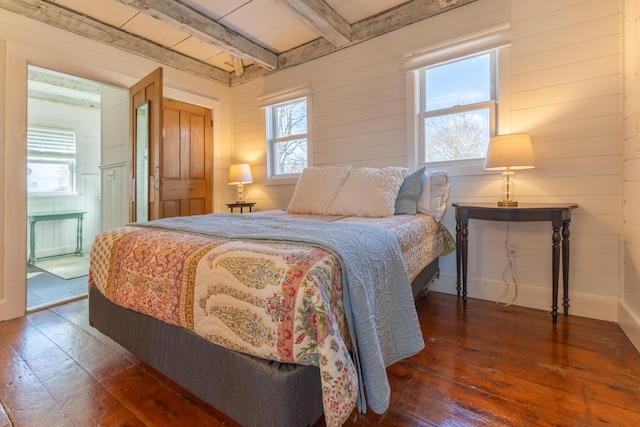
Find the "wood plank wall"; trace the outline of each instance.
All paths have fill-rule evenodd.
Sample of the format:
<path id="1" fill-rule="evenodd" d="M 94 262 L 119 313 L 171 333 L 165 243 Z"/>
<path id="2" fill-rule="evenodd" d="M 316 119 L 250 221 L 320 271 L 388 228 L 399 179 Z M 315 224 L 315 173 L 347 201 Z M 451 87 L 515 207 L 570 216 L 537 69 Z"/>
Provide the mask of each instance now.
<path id="1" fill-rule="evenodd" d="M 319 59 L 233 89 L 233 157 L 249 161 L 254 168 L 254 183 L 246 187 L 247 198 L 258 202 L 258 209 L 282 208 L 287 206 L 295 186 L 268 185 L 266 181 L 264 112 L 257 107 L 257 97 L 308 83 L 313 95 L 311 119 L 313 134 L 313 153 L 316 165 L 339 165 L 368 166 L 407 165 L 407 98 L 402 55 L 504 23 L 511 23 L 510 74 L 510 128 L 505 131 L 531 133 L 537 168 L 517 173 L 517 199 L 523 202 L 574 202 L 580 205 L 573 218 L 571 241 L 571 313 L 596 318 L 616 321 L 621 279 L 620 260 L 622 188 L 621 151 L 622 144 L 621 55 L 621 1 L 538 0 L 482 0 Z M 504 242 L 507 235 L 521 247 L 516 269 L 519 281 L 516 304 L 547 310 L 550 305 L 551 255 L 551 231 L 548 223 L 482 223 L 472 221 L 470 232 L 469 293 L 474 296 L 496 301 L 506 288 L 502 278 L 506 263 Z M 500 176 L 476 170 L 451 178 L 451 201 L 497 201 L 500 196 Z M 455 288 L 455 256 L 443 259 L 440 278 L 434 289 L 452 293 Z M 452 210 L 448 209 L 443 222 L 451 230 L 456 230 Z M 514 291 L 513 284 L 505 298 L 510 301 Z"/>
<path id="2" fill-rule="evenodd" d="M 3 172 L 0 177 L 0 320 L 22 315 L 25 307 L 24 291 L 26 255 L 26 188 L 24 182 L 24 148 L 19 142 L 24 140 L 23 131 L 26 126 L 26 66 L 32 64 L 77 75 L 103 83 L 103 101 L 110 105 L 103 110 L 102 123 L 111 123 L 103 127 L 102 139 L 103 145 L 98 164 L 110 165 L 128 161 L 128 116 L 127 89 L 140 78 L 161 65 L 146 58 L 131 54 L 113 46 L 93 41 L 74 34 L 0 9 L 0 168 Z M 165 96 L 212 108 L 214 113 L 214 170 L 216 186 L 214 193 L 215 211 L 223 211 L 226 198 L 218 193 L 233 195 L 232 188 L 227 185 L 227 173 L 231 155 L 229 148 L 231 139 L 231 88 L 173 68 L 165 67 Z M 4 224 L 12 224 L 8 229 Z"/>
<path id="3" fill-rule="evenodd" d="M 100 141 L 101 123 L 100 110 L 34 99 L 28 101 L 28 123 L 32 125 L 73 130 L 76 134 L 76 151 L 75 178 L 76 194 L 64 196 L 30 196 L 27 200 L 29 213 L 81 210 L 87 211 L 83 222 L 83 246 L 86 250 L 90 249 L 94 238 L 100 230 L 100 171 L 98 167 L 100 160 Z M 76 221 L 72 220 L 40 222 L 36 224 L 36 254 L 41 257 L 73 252 L 76 246 Z"/>
<path id="4" fill-rule="evenodd" d="M 640 348 L 640 139 L 638 134 L 640 95 L 637 90 L 640 79 L 638 72 L 640 68 L 640 57 L 637 53 L 640 37 L 640 0 L 624 0 L 625 53 L 624 62 L 624 135 L 623 158 L 624 162 L 623 193 L 624 197 L 623 212 L 623 233 L 621 257 L 623 280 L 622 298 L 619 322 L 625 332 L 637 348 Z"/>
<path id="5" fill-rule="evenodd" d="M 5 142 L 6 128 L 5 119 L 7 110 L 6 105 L 6 96 L 5 85 L 1 83 L 5 81 L 6 77 L 6 63 L 5 59 L 6 53 L 6 41 L 0 39 L 0 162 L 1 165 L 6 161 L 4 156 L 6 141 Z M 5 260 L 5 230 L 4 221 L 0 221 L 0 259 Z M 5 190 L 5 179 L 2 173 L 0 175 L 0 205 L 4 211 Z M 6 283 L 4 278 L 0 278 L 0 301 L 6 298 Z"/>

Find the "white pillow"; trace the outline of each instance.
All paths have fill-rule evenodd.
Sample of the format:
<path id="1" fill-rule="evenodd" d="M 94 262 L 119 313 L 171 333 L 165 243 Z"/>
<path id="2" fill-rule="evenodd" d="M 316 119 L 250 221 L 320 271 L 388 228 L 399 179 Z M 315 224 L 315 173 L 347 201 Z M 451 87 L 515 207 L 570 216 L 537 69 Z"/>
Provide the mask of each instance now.
<path id="1" fill-rule="evenodd" d="M 430 215 L 437 221 L 441 220 L 445 211 L 449 195 L 449 179 L 447 171 L 431 171 L 425 172 L 426 178 L 422 193 L 418 199 L 417 204 L 417 210 L 418 212 Z"/>
<path id="2" fill-rule="evenodd" d="M 394 215 L 395 209 L 395 201 L 408 169 L 400 167 L 388 167 L 379 169 L 363 167 L 352 169 L 330 210 L 330 214 L 369 217 L 386 217 Z"/>
<path id="3" fill-rule="evenodd" d="M 351 170 L 351 165 L 339 167 L 309 167 L 304 169 L 296 185 L 292 199 L 287 209 L 288 213 L 303 214 L 316 214 L 327 215 L 332 204 Z"/>

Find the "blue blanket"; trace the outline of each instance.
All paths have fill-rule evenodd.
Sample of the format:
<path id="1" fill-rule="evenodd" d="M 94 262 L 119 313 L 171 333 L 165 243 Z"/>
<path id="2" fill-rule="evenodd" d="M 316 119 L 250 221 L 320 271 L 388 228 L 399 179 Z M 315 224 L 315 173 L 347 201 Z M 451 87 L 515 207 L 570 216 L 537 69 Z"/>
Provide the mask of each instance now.
<path id="1" fill-rule="evenodd" d="M 412 356 L 425 347 L 415 307 L 409 278 L 395 233 L 387 229 L 368 224 L 317 221 L 255 215 L 209 214 L 196 216 L 168 218 L 133 225 L 176 230 L 230 239 L 282 241 L 310 244 L 324 248 L 336 256 L 342 266 L 344 287 L 344 305 L 359 373 L 359 389 L 358 410 L 366 412 L 363 384 L 366 388 L 366 402 L 375 413 L 383 413 L 389 406 L 390 388 L 386 372 L 386 367 L 404 358 Z"/>

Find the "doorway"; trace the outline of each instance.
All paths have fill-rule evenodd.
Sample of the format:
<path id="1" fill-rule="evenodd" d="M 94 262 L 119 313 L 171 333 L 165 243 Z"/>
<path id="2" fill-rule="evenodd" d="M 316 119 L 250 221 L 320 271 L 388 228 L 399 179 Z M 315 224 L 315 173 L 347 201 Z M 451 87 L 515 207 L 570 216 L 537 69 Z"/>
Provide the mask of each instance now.
<path id="1" fill-rule="evenodd" d="M 131 135 L 131 165 L 130 176 L 135 188 L 135 197 L 131 199 L 130 214 L 131 221 L 143 221 L 169 217 L 196 215 L 212 212 L 213 144 L 212 140 L 213 128 L 211 109 L 181 101 L 163 97 L 163 68 L 158 68 L 129 88 L 130 119 L 132 124 Z"/>
<path id="2" fill-rule="evenodd" d="M 100 177 L 102 84 L 93 81 L 39 67 L 28 66 L 27 168 L 27 312 L 86 296 L 89 254 L 93 240 L 100 230 Z"/>

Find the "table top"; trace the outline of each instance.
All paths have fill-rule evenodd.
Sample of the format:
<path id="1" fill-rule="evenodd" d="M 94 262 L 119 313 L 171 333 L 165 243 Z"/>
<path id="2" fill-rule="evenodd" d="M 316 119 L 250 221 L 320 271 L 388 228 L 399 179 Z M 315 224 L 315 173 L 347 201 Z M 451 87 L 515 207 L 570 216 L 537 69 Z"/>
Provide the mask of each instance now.
<path id="1" fill-rule="evenodd" d="M 58 211 L 56 212 L 42 212 L 28 213 L 27 215 L 29 219 L 57 218 L 65 217 L 72 218 L 79 217 L 85 214 L 87 211 Z"/>
<path id="2" fill-rule="evenodd" d="M 460 203 L 456 202 L 451 204 L 455 209 L 456 220 L 465 224 L 471 219 L 489 220 L 496 221 L 517 221 L 521 222 L 532 221 L 551 221 L 554 227 L 560 227 L 563 223 L 568 224 L 571 218 L 571 211 L 579 206 L 574 203 L 523 203 L 516 206 L 502 207 L 495 203 Z"/>
<path id="3" fill-rule="evenodd" d="M 241 207 L 252 206 L 256 204 L 256 202 L 236 202 L 232 203 L 227 203 L 226 206 L 229 207 Z"/>
<path id="4" fill-rule="evenodd" d="M 497 202 L 493 203 L 458 202 L 453 202 L 452 207 L 467 208 L 492 209 L 509 211 L 526 210 L 555 210 L 559 209 L 563 210 L 576 209 L 579 205 L 575 203 L 519 203 L 518 206 L 498 206 Z"/>

